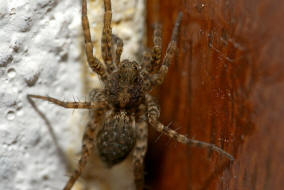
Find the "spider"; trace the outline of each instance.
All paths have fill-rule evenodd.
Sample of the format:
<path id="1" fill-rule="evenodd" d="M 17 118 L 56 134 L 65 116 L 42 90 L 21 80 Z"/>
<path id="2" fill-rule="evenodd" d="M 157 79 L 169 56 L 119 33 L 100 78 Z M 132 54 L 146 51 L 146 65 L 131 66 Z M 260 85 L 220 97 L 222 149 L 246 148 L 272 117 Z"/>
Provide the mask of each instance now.
<path id="1" fill-rule="evenodd" d="M 50 97 L 35 95 L 28 95 L 28 98 L 35 98 L 51 102 L 64 108 L 83 109 L 89 109 L 92 119 L 88 122 L 83 136 L 81 157 L 78 163 L 78 167 L 68 181 L 63 190 L 70 190 L 81 174 L 91 154 L 97 152 L 100 158 L 105 164 L 109 168 L 119 163 L 129 156 L 132 159 L 136 189 L 141 190 L 144 184 L 144 168 L 143 163 L 147 148 L 148 126 L 152 127 L 159 132 L 183 144 L 209 148 L 227 157 L 228 159 L 233 160 L 232 156 L 220 148 L 212 144 L 188 138 L 184 135 L 178 133 L 159 122 L 160 109 L 149 93 L 154 87 L 163 83 L 164 78 L 168 71 L 168 67 L 176 49 L 178 30 L 182 17 L 182 13 L 178 14 L 172 34 L 170 43 L 168 45 L 164 59 L 161 58 L 161 26 L 157 23 L 154 28 L 153 47 L 151 52 L 144 53 L 142 62 L 133 61 L 126 59 L 121 61 L 120 59 L 123 49 L 123 41 L 117 36 L 112 34 L 111 21 L 112 19 L 111 0 L 104 0 L 104 23 L 101 44 L 101 51 L 104 64 L 97 58 L 93 56 L 93 48 L 87 14 L 87 4 L 86 0 L 82 0 L 82 24 L 85 42 L 85 49 L 88 63 L 91 70 L 98 74 L 104 85 L 104 89 L 93 89 L 89 95 L 89 101 L 85 102 L 66 102 Z"/>

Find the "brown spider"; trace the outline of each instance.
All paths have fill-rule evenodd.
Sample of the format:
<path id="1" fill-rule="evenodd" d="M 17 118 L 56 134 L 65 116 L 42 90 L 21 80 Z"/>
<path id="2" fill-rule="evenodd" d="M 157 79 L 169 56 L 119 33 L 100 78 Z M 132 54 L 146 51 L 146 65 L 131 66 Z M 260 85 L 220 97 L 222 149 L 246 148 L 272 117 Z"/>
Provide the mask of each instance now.
<path id="1" fill-rule="evenodd" d="M 181 20 L 183 14 L 179 13 L 173 30 L 171 40 L 167 48 L 166 54 L 163 60 L 161 58 L 161 25 L 155 25 L 153 42 L 154 46 L 151 53 L 145 53 L 143 61 L 139 63 L 127 59 L 122 61 L 120 59 L 123 48 L 123 41 L 112 33 L 111 23 L 112 17 L 111 4 L 111 0 L 104 0 L 105 11 L 104 16 L 104 23 L 101 48 L 104 65 L 100 60 L 93 56 L 93 47 L 90 34 L 89 23 L 87 15 L 87 5 L 86 0 L 82 0 L 82 25 L 84 34 L 87 59 L 89 66 L 93 72 L 97 73 L 104 84 L 104 89 L 93 89 L 90 93 L 90 102 L 65 102 L 53 98 L 36 95 L 28 95 L 28 98 L 36 98 L 48 101 L 65 108 L 82 109 L 89 109 L 93 119 L 88 123 L 83 137 L 81 157 L 79 161 L 77 170 L 72 175 L 63 190 L 70 190 L 76 181 L 80 176 L 87 163 L 88 158 L 96 151 L 101 159 L 108 167 L 112 167 L 125 159 L 126 157 L 131 156 L 133 164 L 136 189 L 143 189 L 144 179 L 144 171 L 143 162 L 147 148 L 148 126 L 149 125 L 158 131 L 179 142 L 184 144 L 210 148 L 233 161 L 233 157 L 217 146 L 204 142 L 190 139 L 165 126 L 158 121 L 160 113 L 158 106 L 149 93 L 153 87 L 161 84 L 168 70 L 168 67 L 176 49 L 178 30 Z M 115 55 L 113 55 L 112 47 L 116 47 Z"/>

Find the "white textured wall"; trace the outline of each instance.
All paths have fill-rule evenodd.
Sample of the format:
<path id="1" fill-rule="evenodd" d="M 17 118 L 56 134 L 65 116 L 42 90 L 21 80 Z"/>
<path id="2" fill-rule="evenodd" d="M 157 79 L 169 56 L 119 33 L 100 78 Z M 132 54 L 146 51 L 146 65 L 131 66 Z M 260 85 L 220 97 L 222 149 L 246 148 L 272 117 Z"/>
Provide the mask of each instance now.
<path id="1" fill-rule="evenodd" d="M 0 5 L 0 190 L 61 190 L 68 179 L 66 175 L 66 163 L 58 150 L 47 125 L 27 100 L 25 96 L 29 93 L 43 95 L 49 95 L 58 99 L 73 100 L 73 97 L 84 100 L 85 96 L 83 88 L 84 74 L 82 59 L 82 49 L 81 10 L 80 0 L 1 0 Z M 76 163 L 76 159 L 81 147 L 81 138 L 85 122 L 81 111 L 67 110 L 44 101 L 36 100 L 35 103 L 48 119 L 60 146 L 63 152 L 72 163 Z M 124 39 L 126 52 L 122 55 L 134 59 L 134 53 L 138 50 L 144 31 L 144 0 L 123 0 L 113 1 L 113 8 L 114 32 Z M 94 27 L 93 38 L 96 42 L 100 41 L 103 11 L 103 5 L 102 0 L 97 0 L 89 4 L 89 11 L 91 26 Z M 121 165 L 113 171 L 105 172 L 107 176 L 106 183 L 111 183 L 117 179 L 123 183 L 123 179 L 118 170 Z M 100 51 L 97 44 L 95 53 L 99 55 Z M 109 186 L 114 189 L 115 184 Z M 76 185 L 78 190 L 80 185 Z"/>

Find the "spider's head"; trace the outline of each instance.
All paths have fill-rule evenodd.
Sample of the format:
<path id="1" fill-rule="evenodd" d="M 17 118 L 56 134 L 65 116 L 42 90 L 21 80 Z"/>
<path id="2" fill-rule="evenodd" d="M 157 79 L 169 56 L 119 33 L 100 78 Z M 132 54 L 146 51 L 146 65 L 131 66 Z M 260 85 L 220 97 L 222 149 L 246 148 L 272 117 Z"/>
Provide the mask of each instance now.
<path id="1" fill-rule="evenodd" d="M 131 108 L 134 106 L 138 105 L 141 101 L 143 94 L 142 87 L 143 83 L 142 79 L 140 75 L 140 71 L 141 69 L 138 63 L 134 61 L 125 60 L 120 63 L 118 70 L 112 73 L 109 79 L 106 84 L 106 89 L 108 96 L 109 101 L 116 107 L 119 108 Z"/>

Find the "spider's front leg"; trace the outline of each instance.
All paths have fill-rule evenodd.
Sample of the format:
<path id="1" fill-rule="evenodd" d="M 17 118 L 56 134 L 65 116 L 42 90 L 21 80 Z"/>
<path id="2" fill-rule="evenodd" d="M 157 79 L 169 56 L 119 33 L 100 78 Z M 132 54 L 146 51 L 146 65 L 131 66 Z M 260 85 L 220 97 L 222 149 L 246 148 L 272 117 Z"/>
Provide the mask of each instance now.
<path id="1" fill-rule="evenodd" d="M 109 0 L 104 0 L 104 5 L 105 9 L 104 16 L 104 23 L 102 36 L 101 43 L 101 51 L 103 60 L 107 67 L 108 72 L 111 73 L 115 68 L 114 63 L 113 65 L 112 50 L 112 29 L 111 24 L 112 18 L 111 1 Z"/>
<path id="2" fill-rule="evenodd" d="M 106 80 L 107 76 L 107 74 L 103 65 L 93 54 L 93 46 L 90 31 L 88 18 L 87 13 L 87 5 L 86 0 L 82 0 L 82 24 L 85 41 L 85 47 L 87 59 L 89 66 L 92 70 L 101 76 L 102 80 Z"/>
<path id="3" fill-rule="evenodd" d="M 63 190 L 71 190 L 71 189 L 77 180 L 81 175 L 83 170 L 87 163 L 88 159 L 93 152 L 94 148 L 94 144 L 95 144 L 94 140 L 95 136 L 95 125 L 94 121 L 90 121 L 92 122 L 89 122 L 86 128 L 86 130 L 83 137 L 81 158 L 78 163 L 78 168 L 77 168 L 69 179 Z"/>
<path id="4" fill-rule="evenodd" d="M 117 67 L 119 67 L 121 55 L 123 50 L 123 44 L 124 46 L 122 39 L 115 35 L 113 33 L 112 36 L 113 45 L 116 45 L 115 55 L 115 59 L 114 61 Z"/>
<path id="5" fill-rule="evenodd" d="M 208 148 L 215 151 L 231 160 L 234 160 L 233 156 L 226 152 L 220 148 L 213 144 L 208 143 L 192 139 L 189 138 L 184 135 L 180 134 L 173 130 L 162 124 L 158 121 L 160 113 L 158 106 L 157 106 L 150 95 L 146 95 L 146 101 L 148 116 L 148 121 L 151 126 L 159 132 L 164 134 L 171 138 L 172 138 L 178 142 L 192 146 Z"/>

